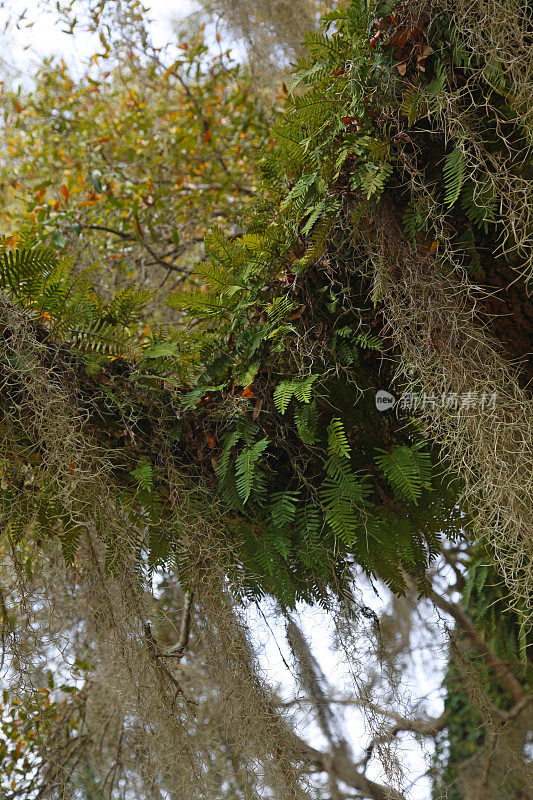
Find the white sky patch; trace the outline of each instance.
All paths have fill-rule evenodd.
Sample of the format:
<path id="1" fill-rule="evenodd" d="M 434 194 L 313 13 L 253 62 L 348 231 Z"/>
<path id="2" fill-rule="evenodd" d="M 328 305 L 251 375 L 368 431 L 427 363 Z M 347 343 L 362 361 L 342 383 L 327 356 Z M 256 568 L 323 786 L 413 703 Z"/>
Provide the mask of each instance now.
<path id="1" fill-rule="evenodd" d="M 439 716 L 443 710 L 443 695 L 441 680 L 447 658 L 446 636 L 429 602 L 420 604 L 419 614 L 430 627 L 424 638 L 414 642 L 412 658 L 405 671 L 401 687 L 401 703 L 393 709 L 402 714 L 403 708 L 421 704 L 416 716 Z M 354 681 L 361 679 L 364 683 L 364 672 L 377 666 L 368 662 L 368 653 L 355 654 L 358 662 L 352 675 L 344 658 L 332 646 L 334 631 L 331 619 L 322 609 L 302 606 L 301 613 L 292 614 L 305 635 L 334 695 L 338 697 L 357 697 Z M 284 621 L 274 612 L 275 604 L 264 600 L 259 610 L 249 607 L 247 616 L 260 656 L 260 662 L 265 678 L 278 688 L 283 699 L 289 701 L 299 695 L 292 657 L 286 639 Z M 398 755 L 407 781 L 412 781 L 405 796 L 411 800 L 431 800 L 431 782 L 426 773 L 428 766 L 421 749 L 411 733 L 402 733 L 398 739 Z M 368 719 L 363 711 L 354 706 L 333 706 L 357 762 L 369 742 Z M 324 749 L 327 745 L 309 707 L 303 705 L 295 714 L 297 732 L 314 747 Z M 378 613 L 387 606 L 387 590 L 383 591 L 383 599 L 375 595 L 364 578 L 358 587 L 362 590 L 360 601 Z M 377 758 L 368 765 L 366 776 L 386 785 L 388 781 Z M 377 686 L 375 699 L 382 707 L 387 708 L 386 683 L 384 679 L 382 693 Z M 427 741 L 428 749 L 431 753 L 431 741 Z M 384 699 L 379 703 L 380 693 Z"/>
<path id="2" fill-rule="evenodd" d="M 16 80 L 25 83 L 31 80 L 40 61 L 51 56 L 62 58 L 75 70 L 78 65 L 82 69 L 92 55 L 102 49 L 97 34 L 84 31 L 79 25 L 72 35 L 65 31 L 65 26 L 59 19 L 51 4 L 48 10 L 35 0 L 7 0 L 4 7 L 0 9 L 0 46 L 2 50 L 1 58 Z M 173 39 L 172 20 L 186 16 L 195 9 L 193 0 L 152 0 L 146 3 L 151 20 L 150 31 L 155 47 L 163 46 Z M 18 18 L 26 11 L 24 19 L 19 22 Z"/>

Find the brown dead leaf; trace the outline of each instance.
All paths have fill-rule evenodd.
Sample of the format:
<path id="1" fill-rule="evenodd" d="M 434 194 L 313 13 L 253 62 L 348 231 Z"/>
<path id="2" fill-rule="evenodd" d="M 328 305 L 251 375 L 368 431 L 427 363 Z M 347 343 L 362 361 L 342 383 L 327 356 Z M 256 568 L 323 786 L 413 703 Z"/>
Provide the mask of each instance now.
<path id="1" fill-rule="evenodd" d="M 263 403 L 263 399 L 259 398 L 256 401 L 254 408 L 253 415 L 253 420 L 255 421 L 258 417 L 261 411 Z"/>
<path id="2" fill-rule="evenodd" d="M 296 310 L 289 318 L 290 322 L 297 319 L 301 317 L 305 310 L 305 306 L 306 305 L 302 304 Z"/>
<path id="3" fill-rule="evenodd" d="M 410 31 L 408 28 L 401 28 L 395 32 L 389 41 L 388 47 L 396 47 L 401 50 L 404 48 L 407 43 L 409 37 Z"/>
<path id="4" fill-rule="evenodd" d="M 425 63 L 428 56 L 434 52 L 432 47 L 428 45 L 424 45 L 426 46 L 420 48 L 421 51 L 417 58 L 417 68 L 422 71 L 425 71 Z"/>

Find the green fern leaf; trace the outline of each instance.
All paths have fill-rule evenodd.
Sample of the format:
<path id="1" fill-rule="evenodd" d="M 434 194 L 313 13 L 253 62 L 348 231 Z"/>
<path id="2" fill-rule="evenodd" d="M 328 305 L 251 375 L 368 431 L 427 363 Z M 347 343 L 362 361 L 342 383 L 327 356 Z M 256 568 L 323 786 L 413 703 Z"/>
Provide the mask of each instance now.
<path id="1" fill-rule="evenodd" d="M 317 440 L 316 430 L 317 428 L 318 415 L 317 408 L 315 403 L 310 403 L 301 410 L 295 412 L 294 418 L 298 433 L 303 443 L 312 446 L 316 444 Z"/>
<path id="2" fill-rule="evenodd" d="M 337 537 L 339 537 L 347 546 L 351 546 L 356 537 L 360 521 L 359 515 L 354 504 L 354 499 L 350 494 L 346 494 L 342 486 L 332 479 L 327 479 L 324 484 L 320 492 L 321 499 L 325 505 L 325 520 Z"/>
<path id="3" fill-rule="evenodd" d="M 292 523 L 295 519 L 297 503 L 300 495 L 299 491 L 285 490 L 287 491 L 273 493 L 271 497 L 270 512 L 273 524 L 275 528 L 282 528 Z"/>
<path id="4" fill-rule="evenodd" d="M 242 432 L 237 429 L 225 435 L 224 440 L 224 445 L 220 456 L 217 463 L 216 472 L 220 481 L 222 481 L 226 478 L 229 466 L 230 457 L 232 448 L 237 444 L 242 437 Z"/>
<path id="5" fill-rule="evenodd" d="M 328 436 L 328 451 L 331 456 L 350 458 L 350 447 L 344 428 L 342 421 L 338 418 L 333 418 L 330 423 L 327 430 Z"/>
<path id="6" fill-rule="evenodd" d="M 459 197 L 465 178 L 466 160 L 463 152 L 460 147 L 456 147 L 451 153 L 446 156 L 443 171 L 445 186 L 445 191 L 444 204 L 450 209 Z"/>
<path id="7" fill-rule="evenodd" d="M 376 464 L 393 489 L 398 498 L 417 505 L 424 488 L 428 488 L 431 475 L 431 464 L 429 454 L 420 452 L 420 444 L 412 448 L 405 446 L 396 447 L 390 452 L 378 448 L 379 455 L 375 459 Z"/>
<path id="8" fill-rule="evenodd" d="M 31 300 L 36 299 L 46 280 L 53 272 L 57 265 L 57 259 L 55 254 L 52 250 L 39 247 L 26 248 L 22 247 L 4 251 L 0 253 L 0 288 L 8 291 L 13 297 Z"/>
<path id="9" fill-rule="evenodd" d="M 166 304 L 173 308 L 187 310 L 199 316 L 206 316 L 218 314 L 226 309 L 226 303 L 222 298 L 218 291 L 210 291 L 206 292 L 196 291 L 177 291 L 171 293 L 166 300 Z"/>
<path id="10" fill-rule="evenodd" d="M 148 460 L 142 460 L 137 467 L 137 468 L 130 473 L 135 479 L 140 487 L 142 489 L 148 492 L 151 492 L 153 487 L 153 473 L 152 466 Z"/>
<path id="11" fill-rule="evenodd" d="M 461 205 L 467 216 L 477 227 L 481 228 L 488 234 L 489 225 L 494 223 L 497 218 L 497 201 L 492 184 L 487 180 L 477 183 L 471 181 L 467 181 L 461 194 Z"/>
<path id="12" fill-rule="evenodd" d="M 382 350 L 383 345 L 380 339 L 369 332 L 361 332 L 355 337 L 354 344 L 364 349 Z"/>
<path id="13" fill-rule="evenodd" d="M 291 541 L 290 534 L 287 530 L 277 529 L 275 535 L 272 536 L 272 545 L 277 552 L 281 555 L 283 559 L 287 560 L 291 550 Z"/>
<path id="14" fill-rule="evenodd" d="M 236 484 L 238 493 L 243 503 L 247 503 L 253 488 L 257 462 L 269 443 L 269 439 L 265 437 L 254 444 L 245 448 L 239 455 L 236 460 Z"/>
<path id="15" fill-rule="evenodd" d="M 311 402 L 312 394 L 312 389 L 314 381 L 317 379 L 318 375 L 310 375 L 306 378 L 293 381 L 295 397 L 300 401 L 307 404 Z"/>
<path id="16" fill-rule="evenodd" d="M 274 391 L 273 396 L 274 403 L 277 411 L 284 415 L 294 394 L 294 385 L 292 381 L 283 381 L 278 385 Z"/>

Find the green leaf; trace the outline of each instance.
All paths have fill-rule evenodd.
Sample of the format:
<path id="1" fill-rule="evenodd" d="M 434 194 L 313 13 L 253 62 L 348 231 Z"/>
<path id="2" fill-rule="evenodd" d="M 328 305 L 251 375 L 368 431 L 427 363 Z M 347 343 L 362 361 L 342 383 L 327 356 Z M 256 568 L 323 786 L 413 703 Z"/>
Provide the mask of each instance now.
<path id="1" fill-rule="evenodd" d="M 103 194 L 103 189 L 100 177 L 99 171 L 93 170 L 89 175 L 90 182 L 94 189 L 97 194 Z"/>
<path id="2" fill-rule="evenodd" d="M 181 405 L 184 410 L 188 410 L 195 407 L 199 401 L 210 388 L 209 386 L 200 386 L 181 396 Z"/>
<path id="3" fill-rule="evenodd" d="M 179 344 L 176 342 L 169 341 L 165 342 L 158 342 L 148 345 L 143 351 L 143 358 L 149 359 L 164 358 L 174 356 L 178 356 L 179 352 Z"/>
<path id="4" fill-rule="evenodd" d="M 312 386 L 318 375 L 309 375 L 307 378 L 281 382 L 276 388 L 273 395 L 274 402 L 276 409 L 284 415 L 293 396 L 300 401 L 304 403 L 310 403 L 312 398 Z"/>
<path id="5" fill-rule="evenodd" d="M 247 503 L 253 488 L 257 462 L 269 443 L 269 439 L 265 437 L 251 446 L 245 447 L 236 460 L 236 484 L 238 493 L 243 503 Z"/>
<path id="6" fill-rule="evenodd" d="M 344 428 L 342 421 L 338 418 L 333 418 L 330 423 L 327 430 L 328 436 L 328 451 L 330 455 L 339 456 L 349 458 L 350 456 L 350 447 Z"/>
<path id="7" fill-rule="evenodd" d="M 66 244 L 65 239 L 60 229 L 56 227 L 53 234 L 53 239 L 54 245 L 60 249 L 64 248 Z"/>
<path id="8" fill-rule="evenodd" d="M 144 459 L 139 462 L 138 467 L 130 473 L 135 479 L 141 488 L 147 492 L 151 492 L 153 487 L 153 473 L 152 466 L 149 461 Z"/>
<path id="9" fill-rule="evenodd" d="M 375 459 L 376 464 L 393 489 L 398 498 L 417 505 L 424 489 L 430 488 L 431 470 L 431 459 L 428 453 L 420 452 L 422 443 L 412 447 L 402 446 L 394 448 L 390 453 L 378 448 L 379 455 Z"/>
<path id="10" fill-rule="evenodd" d="M 444 204 L 450 209 L 459 197 L 465 176 L 466 161 L 462 148 L 456 147 L 451 153 L 446 156 L 443 171 L 445 186 L 445 191 Z"/>
<path id="11" fill-rule="evenodd" d="M 298 380 L 293 382 L 294 388 L 294 396 L 300 401 L 306 403 L 310 403 L 312 396 L 312 388 L 314 381 L 319 377 L 316 375 L 309 375 L 307 378 Z"/>
<path id="12" fill-rule="evenodd" d="M 273 523 L 275 527 L 283 527 L 293 522 L 296 514 L 296 506 L 299 498 L 300 492 L 296 491 L 286 490 L 287 491 L 273 493 L 271 497 L 270 511 Z"/>
<path id="13" fill-rule="evenodd" d="M 316 433 L 318 416 L 317 408 L 315 403 L 310 403 L 301 410 L 295 412 L 294 418 L 299 436 L 304 444 L 311 446 L 315 445 L 317 441 L 317 437 Z"/>
<path id="14" fill-rule="evenodd" d="M 294 384 L 290 381 L 283 381 L 275 388 L 273 395 L 274 404 L 278 412 L 284 415 L 294 394 Z"/>

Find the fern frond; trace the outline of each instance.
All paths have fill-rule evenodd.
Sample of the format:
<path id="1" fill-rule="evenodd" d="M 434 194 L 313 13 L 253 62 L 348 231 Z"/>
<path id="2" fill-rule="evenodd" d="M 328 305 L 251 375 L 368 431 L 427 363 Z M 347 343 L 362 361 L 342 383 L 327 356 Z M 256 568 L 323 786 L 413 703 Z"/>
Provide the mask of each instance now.
<path id="1" fill-rule="evenodd" d="M 238 493 L 243 503 L 247 502 L 254 486 L 254 479 L 256 476 L 256 468 L 257 462 L 269 443 L 269 439 L 265 437 L 254 444 L 244 448 L 237 458 L 235 463 L 236 471 L 236 484 Z"/>
<path id="2" fill-rule="evenodd" d="M 301 402 L 306 403 L 310 403 L 312 396 L 313 383 L 319 377 L 316 375 L 310 375 L 306 378 L 293 381 L 294 387 L 294 396 Z"/>
<path id="3" fill-rule="evenodd" d="M 295 379 L 291 381 L 282 381 L 276 388 L 273 395 L 274 403 L 277 410 L 284 415 L 293 396 L 301 402 L 306 403 L 310 403 L 312 396 L 312 386 L 318 375 L 311 375 L 304 379 Z"/>
<path id="4" fill-rule="evenodd" d="M 364 349 L 371 349 L 380 351 L 383 347 L 382 341 L 378 337 L 373 335 L 369 332 L 361 332 L 357 334 L 354 340 L 354 344 Z"/>
<path id="5" fill-rule="evenodd" d="M 134 477 L 141 489 L 147 492 L 151 492 L 153 487 L 153 472 L 151 463 L 144 459 L 138 463 L 139 464 L 135 470 L 131 471 L 131 475 Z"/>
<path id="6" fill-rule="evenodd" d="M 421 444 L 413 447 L 403 446 L 396 447 L 390 452 L 378 448 L 379 455 L 375 457 L 375 463 L 392 487 L 398 498 L 417 505 L 422 494 L 422 490 L 430 487 L 431 473 L 431 462 L 429 454 L 420 451 Z"/>
<path id="7" fill-rule="evenodd" d="M 416 242 L 416 234 L 423 231 L 427 231 L 428 225 L 429 210 L 426 198 L 422 197 L 408 203 L 403 216 L 403 226 L 406 233 L 410 240 Z"/>
<path id="8" fill-rule="evenodd" d="M 103 323 L 97 320 L 83 329 L 73 329 L 68 332 L 68 340 L 78 349 L 104 355 L 117 357 L 123 355 L 131 355 L 135 352 L 140 350 L 140 346 L 128 332 L 112 324 Z"/>
<path id="9" fill-rule="evenodd" d="M 443 171 L 445 187 L 444 205 L 451 208 L 459 197 L 465 179 L 466 161 L 463 151 L 460 147 L 456 147 L 451 153 L 446 156 Z"/>
<path id="10" fill-rule="evenodd" d="M 202 278 L 203 281 L 210 286 L 212 290 L 221 291 L 225 289 L 229 286 L 233 285 L 231 271 L 226 267 L 212 261 L 204 261 L 196 265 L 195 270 L 195 274 Z"/>
<path id="11" fill-rule="evenodd" d="M 298 433 L 303 443 L 312 446 L 316 444 L 317 440 L 317 432 L 318 411 L 315 403 L 310 403 L 299 411 L 295 412 L 294 418 Z"/>
<path id="12" fill-rule="evenodd" d="M 310 238 L 310 242 L 303 256 L 294 263 L 295 271 L 299 272 L 309 265 L 317 261 L 325 251 L 328 239 L 333 227 L 336 218 L 338 207 L 332 204 L 331 208 L 316 224 Z"/>
<path id="13" fill-rule="evenodd" d="M 237 429 L 225 435 L 223 448 L 217 463 L 216 470 L 217 475 L 220 481 L 223 481 L 227 476 L 232 448 L 237 444 L 242 437 L 241 431 Z"/>
<path id="14" fill-rule="evenodd" d="M 267 317 L 270 322 L 275 325 L 279 325 L 283 320 L 295 307 L 295 303 L 286 295 L 282 295 L 281 297 L 276 297 L 266 310 Z"/>
<path id="15" fill-rule="evenodd" d="M 230 241 L 223 230 L 220 226 L 214 225 L 206 234 L 204 238 L 204 244 L 206 252 L 214 257 L 218 261 L 231 269 L 236 248 L 235 244 Z"/>
<path id="16" fill-rule="evenodd" d="M 277 527 L 271 538 L 271 543 L 274 550 L 281 555 L 283 559 L 287 560 L 291 550 L 291 539 L 289 531 L 285 528 L 281 527 Z"/>
<path id="17" fill-rule="evenodd" d="M 367 200 L 373 198 L 377 201 L 381 195 L 388 178 L 392 175 L 393 169 L 392 165 L 388 161 L 377 166 L 367 162 L 364 166 L 358 169 L 353 173 L 351 184 L 353 189 L 360 188 Z"/>
<path id="18" fill-rule="evenodd" d="M 476 183 L 473 181 L 467 181 L 461 193 L 461 205 L 469 220 L 473 222 L 477 227 L 481 228 L 488 234 L 488 226 L 496 221 L 497 215 L 497 201 L 492 184 L 487 180 Z"/>
<path id="19" fill-rule="evenodd" d="M 0 288 L 9 292 L 11 296 L 20 299 L 34 300 L 40 292 L 46 280 L 53 272 L 57 265 L 57 257 L 51 249 L 36 246 L 29 248 L 17 248 L 0 251 Z"/>
<path id="20" fill-rule="evenodd" d="M 350 447 L 344 428 L 342 421 L 338 418 L 333 418 L 330 423 L 327 430 L 328 438 L 328 453 L 332 456 L 350 458 Z"/>
<path id="21" fill-rule="evenodd" d="M 278 412 L 282 414 L 285 413 L 294 394 L 294 387 L 292 381 L 283 381 L 275 388 L 273 395 L 274 404 Z"/>
<path id="22" fill-rule="evenodd" d="M 317 173 L 312 173 L 304 174 L 297 182 L 282 203 L 280 208 L 283 212 L 290 204 L 306 196 L 307 192 L 317 179 Z"/>
<path id="23" fill-rule="evenodd" d="M 357 479 L 350 469 L 346 459 L 332 458 L 328 463 L 328 472 L 330 476 L 325 481 L 320 491 L 320 497 L 325 506 L 325 520 L 335 534 L 348 546 L 352 545 L 361 527 L 361 507 L 364 502 L 366 491 L 364 484 Z"/>
<path id="24" fill-rule="evenodd" d="M 139 319 L 140 314 L 147 302 L 154 293 L 147 290 L 139 290 L 133 287 L 129 286 L 121 289 L 117 292 L 109 304 L 102 309 L 108 317 L 112 318 L 115 323 L 123 326 L 127 326 Z"/>
<path id="25" fill-rule="evenodd" d="M 206 292 L 196 291 L 177 291 L 170 294 L 166 301 L 167 305 L 173 308 L 187 310 L 199 316 L 207 316 L 217 314 L 225 311 L 228 306 L 221 297 L 219 293 L 215 291 Z"/>
<path id="26" fill-rule="evenodd" d="M 290 490 L 271 494 L 271 502 L 269 508 L 273 525 L 277 528 L 282 528 L 292 523 L 295 520 L 297 503 L 301 492 Z"/>
<path id="27" fill-rule="evenodd" d="M 425 95 L 418 86 L 412 86 L 404 90 L 402 97 L 401 111 L 403 115 L 407 117 L 409 128 L 419 119 L 423 116 L 426 111 Z"/>

